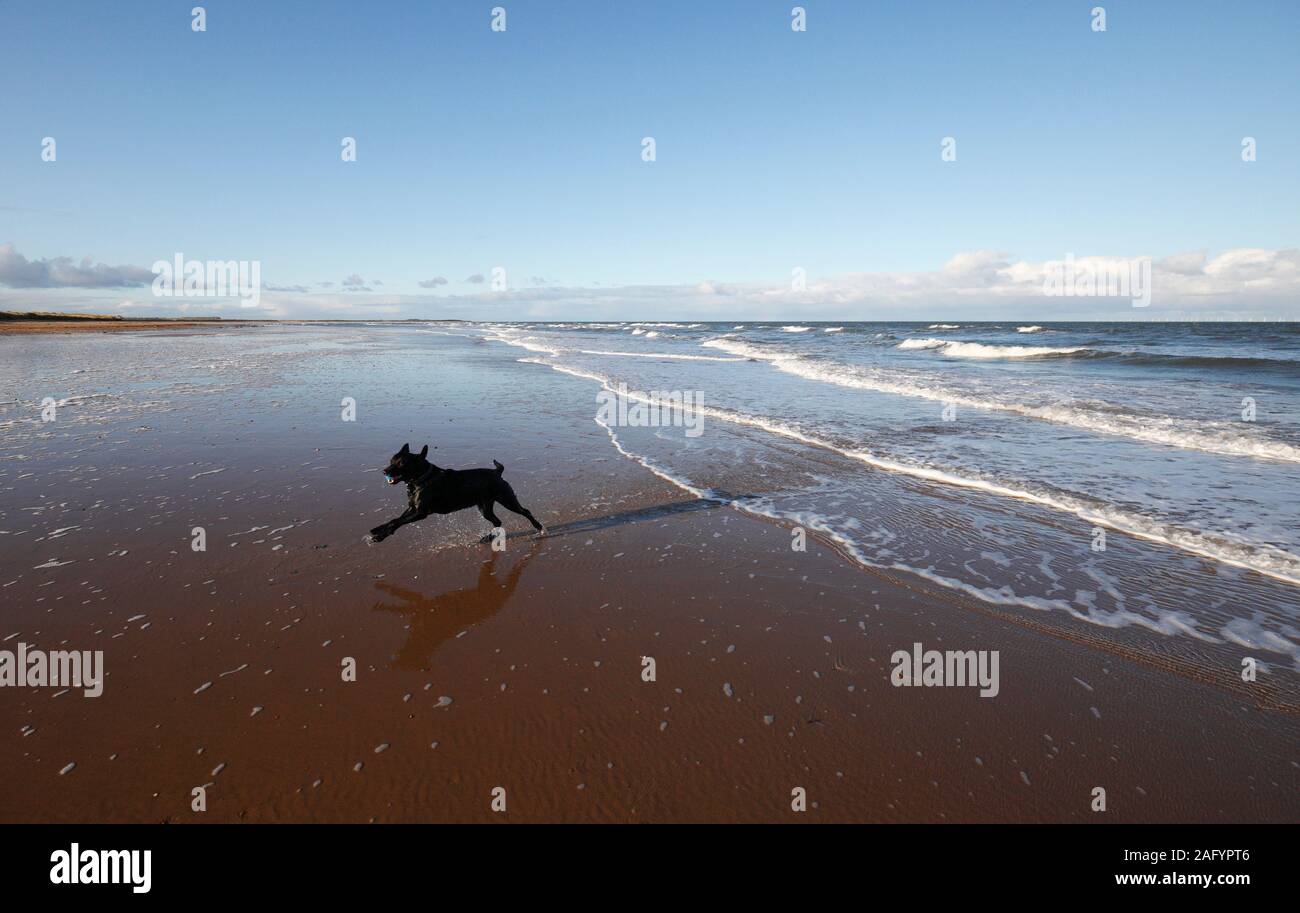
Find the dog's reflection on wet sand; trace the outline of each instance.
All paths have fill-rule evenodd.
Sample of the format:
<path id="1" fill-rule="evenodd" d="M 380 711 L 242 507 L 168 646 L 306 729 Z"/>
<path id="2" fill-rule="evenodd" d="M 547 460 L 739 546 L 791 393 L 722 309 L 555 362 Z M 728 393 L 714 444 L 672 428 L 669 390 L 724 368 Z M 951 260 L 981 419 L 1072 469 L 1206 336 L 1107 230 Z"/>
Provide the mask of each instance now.
<path id="1" fill-rule="evenodd" d="M 514 594 L 524 568 L 536 551 L 531 549 L 501 576 L 497 574 L 500 553 L 494 551 L 490 559 L 481 564 L 476 585 L 434 594 L 425 594 L 381 581 L 375 584 L 376 588 L 395 598 L 395 602 L 377 602 L 373 609 L 405 615 L 409 621 L 407 641 L 394 656 L 391 668 L 428 670 L 433 656 L 443 643 L 497 614 Z"/>
<path id="2" fill-rule="evenodd" d="M 542 541 L 534 539 L 528 550 L 502 577 L 498 573 L 498 562 L 502 553 L 493 551 L 490 559 L 481 565 L 475 586 L 433 594 L 425 594 L 381 581 L 375 584 L 377 589 L 395 598 L 396 602 L 376 602 L 374 609 L 408 616 L 409 630 L 407 641 L 394 657 L 392 668 L 429 670 L 431 657 L 445 642 L 498 613 L 514 593 L 524 568 L 537 552 Z M 584 518 L 551 527 L 546 541 L 632 524 L 659 521 L 677 515 L 719 508 L 734 498 L 738 500 L 749 496 L 734 496 L 723 493 L 720 497 L 651 505 L 608 515 Z M 507 535 L 508 542 L 524 538 L 526 533 L 517 532 Z"/>

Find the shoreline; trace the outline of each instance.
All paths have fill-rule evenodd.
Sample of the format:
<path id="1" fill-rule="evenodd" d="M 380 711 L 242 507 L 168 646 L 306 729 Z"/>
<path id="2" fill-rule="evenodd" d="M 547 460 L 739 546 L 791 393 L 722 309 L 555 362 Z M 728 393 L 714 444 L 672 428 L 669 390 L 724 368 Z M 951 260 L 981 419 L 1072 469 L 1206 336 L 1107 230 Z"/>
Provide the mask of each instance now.
<path id="1" fill-rule="evenodd" d="M 66 822 L 493 822 L 492 789 L 507 789 L 509 821 L 538 822 L 1283 822 L 1297 819 L 1299 714 L 1266 686 L 1235 683 L 1232 668 L 1177 666 L 1088 632 L 1048 630 L 1034 617 L 935 592 L 921 581 L 865 568 L 811 530 L 806 553 L 791 550 L 791 526 L 697 498 L 618 452 L 596 422 L 589 383 L 466 341 L 431 334 L 391 343 L 404 357 L 344 345 L 321 353 L 306 336 L 299 361 L 285 352 L 290 335 L 265 332 L 134 341 L 147 374 L 95 379 L 95 388 L 120 393 L 128 380 L 152 387 L 134 410 L 109 397 L 75 402 L 53 427 L 16 425 L 0 453 L 0 584 L 12 609 L 0 631 L 0 648 L 103 650 L 106 675 L 100 698 L 53 688 L 0 688 L 0 760 L 25 786 L 0 794 L 0 820 Z M 380 545 L 363 544 L 362 532 L 402 510 L 406 493 L 381 484 L 379 466 L 406 441 L 446 467 L 467 468 L 499 458 L 519 496 L 552 530 L 539 541 L 510 513 L 504 553 L 476 543 L 484 522 L 473 510 L 414 524 Z M 998 651 L 1001 686 L 988 698 L 972 687 L 895 687 L 890 658 L 917 645 L 940 651 Z M 47 348 L 51 378 L 87 361 L 103 371 L 120 342 L 90 338 Z M 339 423 L 338 396 L 357 398 L 359 422 Z M 209 393 L 192 392 L 197 369 L 214 372 Z M 206 787 L 207 811 L 191 811 L 191 790 Z M 789 809 L 794 787 L 807 790 L 807 812 Z M 179 394 L 151 391 L 161 380 L 187 383 Z M 1107 811 L 1092 810 L 1094 788 L 1106 789 Z M 191 549 L 193 528 L 205 528 L 206 550 Z M 342 680 L 344 660 L 355 661 L 356 681 Z"/>

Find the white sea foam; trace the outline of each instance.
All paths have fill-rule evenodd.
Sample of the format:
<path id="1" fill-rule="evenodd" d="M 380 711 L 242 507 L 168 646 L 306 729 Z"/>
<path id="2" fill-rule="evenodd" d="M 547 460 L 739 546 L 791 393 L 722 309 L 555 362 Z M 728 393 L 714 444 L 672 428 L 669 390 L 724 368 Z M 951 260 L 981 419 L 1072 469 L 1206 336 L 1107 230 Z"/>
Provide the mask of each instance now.
<path id="1" fill-rule="evenodd" d="M 1088 350 L 1084 347 L 1060 348 L 1009 345 L 993 345 L 926 338 L 905 340 L 898 345 L 898 349 L 937 349 L 942 354 L 949 357 L 970 358 L 1028 358 L 1075 354 Z"/>
<path id="2" fill-rule="evenodd" d="M 1213 423 L 1167 417 L 1105 411 L 1069 404 L 1036 406 L 970 395 L 923 380 L 907 378 L 895 372 L 825 361 L 814 361 L 798 354 L 781 352 L 718 336 L 700 344 L 749 359 L 765 360 L 783 372 L 808 379 L 852 388 L 932 400 L 980 410 L 1002 411 L 1073 427 L 1162 445 L 1211 453 L 1300 463 L 1300 448 L 1241 430 L 1241 423 Z"/>
<path id="3" fill-rule="evenodd" d="M 779 436 L 830 451 L 880 469 L 955 487 L 977 490 L 991 495 L 1016 499 L 1075 516 L 1092 525 L 1102 526 L 1216 561 L 1254 571 L 1300 587 L 1300 556 L 1272 546 L 1224 533 L 1215 534 L 1181 528 L 1152 517 L 1132 513 L 1104 503 L 1060 491 L 1044 492 L 1034 491 L 998 481 L 963 475 L 937 468 L 907 464 L 877 456 L 866 450 L 844 448 L 778 420 L 707 406 L 697 406 L 698 412 L 720 420 L 760 429 Z M 538 362 L 563 373 L 595 381 L 611 392 L 615 390 L 609 378 L 554 363 Z"/>
<path id="4" fill-rule="evenodd" d="M 942 354 L 949 357 L 970 358 L 1034 358 L 1052 356 L 1072 355 L 1088 351 L 1087 347 L 1043 347 L 1000 345 L 989 345 L 965 342 L 950 342 L 940 350 Z"/>
<path id="5" fill-rule="evenodd" d="M 781 510 L 768 498 L 732 499 L 713 489 L 700 487 L 681 474 L 673 472 L 654 461 L 627 448 L 609 425 L 597 419 L 618 452 L 673 485 L 698 498 L 717 501 L 751 514 L 783 522 L 790 522 L 819 533 L 835 542 L 841 551 L 865 567 L 915 575 L 946 589 L 958 592 L 990 604 L 1018 606 L 1041 611 L 1061 611 L 1082 622 L 1110 628 L 1140 626 L 1167 636 L 1185 635 L 1211 643 L 1221 643 L 1220 638 L 1199 629 L 1194 620 L 1184 612 L 1156 609 L 1154 618 L 1122 608 L 1112 611 L 1099 610 L 1084 598 L 1076 604 L 1064 600 L 1021 594 L 1004 585 L 995 589 L 983 587 L 938 572 L 931 568 L 922 568 L 895 561 L 881 561 L 865 553 L 860 543 L 834 527 L 830 519 L 814 512 Z M 1253 622 L 1235 620 L 1221 630 L 1222 638 L 1253 648 L 1270 650 L 1288 655 L 1300 665 L 1300 646 Z M 596 376 L 551 365 L 553 369 L 606 383 Z"/>
<path id="6" fill-rule="evenodd" d="M 499 341 L 535 352 L 552 356 L 559 356 L 560 350 L 544 345 L 535 337 L 508 336 L 503 334 L 485 337 L 491 341 Z"/>
<path id="7" fill-rule="evenodd" d="M 1017 327 L 1017 332 L 1022 333 L 1035 333 L 1044 331 L 1044 327 L 1036 325 L 1029 326 Z"/>
<path id="8" fill-rule="evenodd" d="M 647 352 L 632 352 L 597 350 L 579 350 L 583 354 L 619 357 L 631 357 L 642 358 L 726 362 L 744 361 L 745 359 L 738 357 L 706 356 L 677 353 Z"/>
<path id="9" fill-rule="evenodd" d="M 812 328 L 804 326 L 792 325 L 781 327 L 784 332 L 791 333 L 802 333 L 810 331 Z"/>

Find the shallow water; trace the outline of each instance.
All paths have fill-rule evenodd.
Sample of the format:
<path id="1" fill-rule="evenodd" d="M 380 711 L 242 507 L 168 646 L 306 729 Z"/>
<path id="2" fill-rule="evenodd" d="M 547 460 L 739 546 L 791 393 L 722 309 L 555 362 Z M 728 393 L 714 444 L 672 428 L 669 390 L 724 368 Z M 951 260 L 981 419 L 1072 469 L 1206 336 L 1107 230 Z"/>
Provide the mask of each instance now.
<path id="1" fill-rule="evenodd" d="M 821 531 L 864 565 L 920 575 L 934 585 L 990 603 L 1113 630 L 1138 629 L 1172 639 L 1167 648 L 1216 664 L 1240 653 L 1292 667 L 1300 665 L 1300 411 L 1300 329 L 1280 324 L 809 324 L 465 324 L 462 333 L 487 337 L 533 361 L 589 382 L 634 391 L 700 391 L 707 432 L 690 439 L 681 428 L 611 428 L 624 451 L 692 490 L 740 498 L 739 506 Z"/>
<path id="2" fill-rule="evenodd" d="M 81 527 L 177 523 L 177 548 L 212 504 L 239 506 L 311 472 L 335 485 L 337 512 L 354 514 L 359 531 L 385 517 L 386 498 L 376 497 L 377 469 L 403 441 L 374 440 L 373 428 L 403 428 L 416 448 L 431 437 L 439 463 L 464 467 L 512 457 L 490 451 L 496 416 L 526 414 L 538 448 L 511 464 L 512 479 L 544 470 L 546 440 L 578 411 L 595 417 L 602 388 L 699 392 L 703 402 L 701 430 L 607 424 L 608 447 L 591 459 L 633 459 L 682 488 L 819 533 L 863 565 L 924 580 L 926 586 L 1054 625 L 1231 675 L 1244 654 L 1291 673 L 1300 663 L 1300 432 L 1300 335 L 1289 325 L 1054 325 L 1023 333 L 1014 325 L 847 324 L 810 326 L 642 323 L 358 325 L 18 338 L 0 341 L 0 538 L 11 579 L 60 574 Z M 481 520 L 466 514 L 412 533 L 435 547 L 477 537 Z M 356 399 L 359 421 L 341 422 L 342 398 Z M 264 549 L 280 544 L 269 532 L 244 538 Z M 56 403 L 57 422 L 39 420 L 43 400 Z M 1241 415 L 1247 397 L 1256 405 L 1253 422 Z"/>

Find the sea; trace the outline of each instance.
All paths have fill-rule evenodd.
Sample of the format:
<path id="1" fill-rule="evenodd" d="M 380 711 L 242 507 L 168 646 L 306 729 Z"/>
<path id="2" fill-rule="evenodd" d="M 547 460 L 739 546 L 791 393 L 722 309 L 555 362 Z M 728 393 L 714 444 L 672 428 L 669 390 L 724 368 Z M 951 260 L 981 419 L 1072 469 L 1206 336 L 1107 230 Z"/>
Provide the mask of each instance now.
<path id="1" fill-rule="evenodd" d="M 1289 323 L 743 323 L 642 321 L 440 324 L 427 332 L 461 334 L 513 351 L 518 359 L 586 383 L 592 391 L 689 404 L 695 425 L 602 421 L 616 450 L 696 496 L 713 498 L 816 534 L 865 567 L 922 581 L 931 589 L 1086 636 L 1114 636 L 1201 666 L 1203 674 L 1237 677 L 1247 665 L 1300 669 L 1300 325 Z"/>

